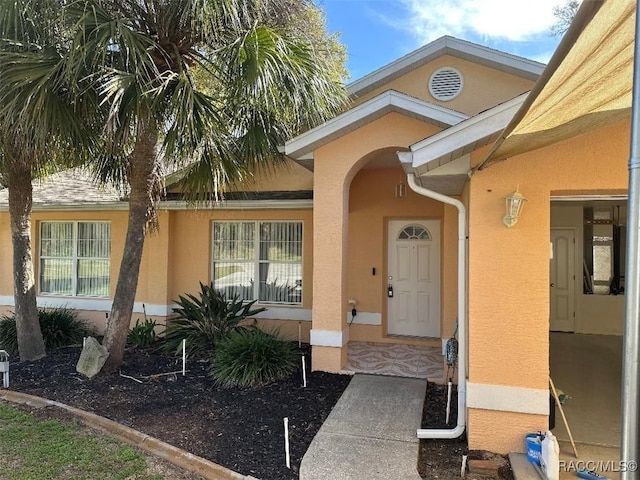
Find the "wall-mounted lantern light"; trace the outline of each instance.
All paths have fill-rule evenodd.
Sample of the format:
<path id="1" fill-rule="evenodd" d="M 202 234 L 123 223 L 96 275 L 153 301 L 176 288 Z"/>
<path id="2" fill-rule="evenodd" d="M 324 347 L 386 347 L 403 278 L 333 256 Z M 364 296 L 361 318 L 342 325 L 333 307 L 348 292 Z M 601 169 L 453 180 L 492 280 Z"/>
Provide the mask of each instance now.
<path id="1" fill-rule="evenodd" d="M 517 186 L 516 191 L 505 197 L 506 207 L 506 214 L 503 219 L 503 222 L 507 228 L 513 227 L 517 222 L 520 215 L 522 211 L 523 206 L 527 199 L 520 193 Z"/>
<path id="2" fill-rule="evenodd" d="M 401 182 L 395 185 L 395 197 L 398 198 L 404 198 L 406 195 L 406 184 L 403 182 Z"/>

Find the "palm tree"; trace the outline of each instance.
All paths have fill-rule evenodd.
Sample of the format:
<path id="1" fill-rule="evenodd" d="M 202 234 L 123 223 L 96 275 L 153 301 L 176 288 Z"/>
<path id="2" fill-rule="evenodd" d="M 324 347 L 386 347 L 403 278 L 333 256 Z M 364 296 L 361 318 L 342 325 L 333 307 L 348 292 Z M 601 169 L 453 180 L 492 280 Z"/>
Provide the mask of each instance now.
<path id="1" fill-rule="evenodd" d="M 72 102 L 71 90 L 64 76 L 64 25 L 61 21 L 61 3 L 55 0 L 0 0 L 0 184 L 8 187 L 13 256 L 14 293 L 19 355 L 21 361 L 38 359 L 45 355 L 45 348 L 38 320 L 31 239 L 32 180 L 55 168 L 63 159 L 66 164 L 79 157 L 74 152 L 90 138 L 86 127 L 92 123 L 78 120 L 81 112 L 91 99 L 87 94 L 82 105 Z"/>
<path id="2" fill-rule="evenodd" d="M 281 161 L 277 148 L 286 138 L 333 115 L 344 106 L 345 95 L 341 84 L 337 82 L 332 58 L 287 30 L 292 7 L 303 3 L 290 0 L 86 0 L 69 5 L 68 14 L 73 20 L 74 41 L 67 62 L 71 78 L 82 78 L 74 69 L 89 67 L 94 88 L 102 94 L 109 111 L 103 132 L 106 155 L 95 163 L 99 176 L 105 181 L 124 183 L 129 194 L 129 217 L 124 252 L 104 343 L 110 354 L 102 371 L 111 372 L 121 364 L 135 297 L 145 235 L 154 225 L 155 210 L 163 168 L 184 168 L 184 186 L 197 194 L 213 190 L 216 194 L 230 184 L 245 180 L 255 167 Z M 206 86 L 197 80 L 205 77 Z"/>

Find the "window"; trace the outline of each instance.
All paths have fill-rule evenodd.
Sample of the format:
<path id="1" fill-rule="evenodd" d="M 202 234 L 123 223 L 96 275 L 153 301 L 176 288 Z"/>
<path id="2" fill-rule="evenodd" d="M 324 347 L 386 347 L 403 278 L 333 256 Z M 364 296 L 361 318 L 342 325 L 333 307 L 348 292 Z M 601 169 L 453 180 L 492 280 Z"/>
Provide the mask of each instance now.
<path id="1" fill-rule="evenodd" d="M 40 266 L 39 277 L 40 293 L 55 295 L 105 297 L 109 295 L 110 272 L 110 224 L 106 222 L 40 222 Z"/>
<path id="2" fill-rule="evenodd" d="M 213 257 L 212 273 L 214 288 L 230 298 L 237 296 L 246 301 L 257 300 L 261 303 L 302 304 L 302 222 L 268 222 L 244 221 L 242 222 L 213 222 Z"/>
<path id="3" fill-rule="evenodd" d="M 419 225 L 411 225 L 406 227 L 402 230 L 398 236 L 398 240 L 431 240 L 431 237 L 428 231 L 423 227 Z"/>
<path id="4" fill-rule="evenodd" d="M 594 294 L 615 295 L 624 293 L 626 250 L 626 203 L 610 205 L 585 206 L 583 210 L 584 218 L 584 248 L 583 271 L 583 290 L 585 294 Z"/>

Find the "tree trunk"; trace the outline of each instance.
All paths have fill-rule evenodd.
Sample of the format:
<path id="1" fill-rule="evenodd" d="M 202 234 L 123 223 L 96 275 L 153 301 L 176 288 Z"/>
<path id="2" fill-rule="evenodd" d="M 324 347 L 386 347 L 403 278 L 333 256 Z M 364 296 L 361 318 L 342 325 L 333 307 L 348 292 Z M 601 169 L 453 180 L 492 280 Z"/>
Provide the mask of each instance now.
<path id="1" fill-rule="evenodd" d="M 42 334 L 40 328 L 36 299 L 31 238 L 32 182 L 31 170 L 28 165 L 23 165 L 19 160 L 12 163 L 7 170 L 9 205 L 13 252 L 14 296 L 18 346 L 20 361 L 33 361 L 45 356 L 46 352 Z"/>
<path id="2" fill-rule="evenodd" d="M 148 221 L 152 218 L 154 205 L 154 186 L 157 181 L 156 174 L 158 128 L 151 121 L 149 125 L 139 125 L 134 149 L 131 159 L 129 176 L 130 190 L 128 226 L 116 290 L 106 333 L 103 343 L 110 355 L 102 369 L 103 373 L 111 373 L 121 365 L 131 320 L 138 282 L 140 267 Z"/>

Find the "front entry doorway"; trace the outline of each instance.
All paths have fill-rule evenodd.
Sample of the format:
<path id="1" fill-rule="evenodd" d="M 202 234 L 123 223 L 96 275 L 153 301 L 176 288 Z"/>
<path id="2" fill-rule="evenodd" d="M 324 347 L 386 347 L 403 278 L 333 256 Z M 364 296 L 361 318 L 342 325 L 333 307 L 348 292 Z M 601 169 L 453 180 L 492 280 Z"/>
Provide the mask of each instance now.
<path id="1" fill-rule="evenodd" d="M 388 335 L 440 338 L 440 220 L 390 220 L 388 226 L 388 280 L 387 284 L 388 324 Z"/>

